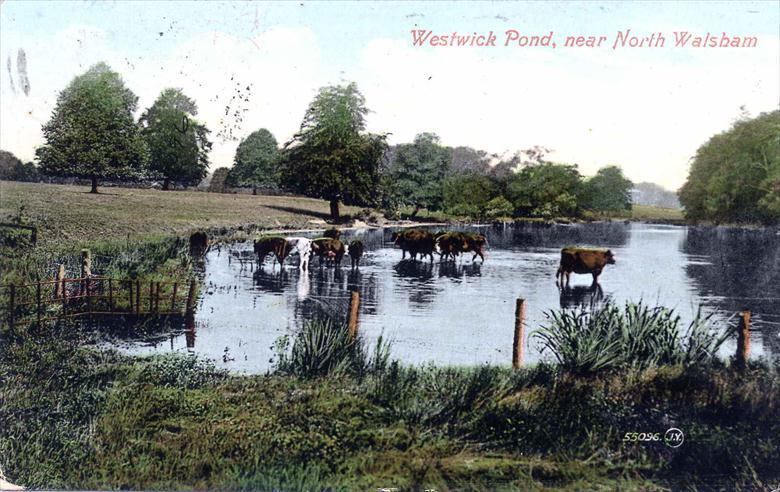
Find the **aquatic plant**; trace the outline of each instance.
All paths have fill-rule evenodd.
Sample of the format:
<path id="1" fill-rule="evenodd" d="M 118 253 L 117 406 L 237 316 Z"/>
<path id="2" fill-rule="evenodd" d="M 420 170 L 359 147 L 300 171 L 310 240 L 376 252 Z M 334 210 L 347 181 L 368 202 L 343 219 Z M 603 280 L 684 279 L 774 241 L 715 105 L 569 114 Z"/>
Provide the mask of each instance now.
<path id="1" fill-rule="evenodd" d="M 594 310 L 554 311 L 546 313 L 549 323 L 535 331 L 532 336 L 541 342 L 542 352 L 550 351 L 562 368 L 573 373 L 589 373 L 629 366 L 640 368 L 663 365 L 677 365 L 690 366 L 707 363 L 716 359 L 718 350 L 732 332 L 728 328 L 718 331 L 711 328 L 709 315 L 703 315 L 700 309 L 684 331 L 681 327 L 681 318 L 671 309 L 659 306 L 650 307 L 641 302 L 635 303 L 628 302 L 622 310 L 612 302 Z"/>
<path id="2" fill-rule="evenodd" d="M 284 374 L 291 374 L 303 378 L 313 378 L 331 375 L 351 374 L 359 377 L 371 373 L 381 372 L 386 368 L 389 360 L 389 344 L 380 336 L 372 354 L 366 350 L 364 341 L 360 335 L 353 337 L 349 332 L 348 325 L 324 313 L 320 313 L 311 320 L 306 322 L 294 338 L 291 350 L 288 350 L 289 336 L 283 336 L 274 344 L 277 355 L 275 363 L 275 371 Z"/>

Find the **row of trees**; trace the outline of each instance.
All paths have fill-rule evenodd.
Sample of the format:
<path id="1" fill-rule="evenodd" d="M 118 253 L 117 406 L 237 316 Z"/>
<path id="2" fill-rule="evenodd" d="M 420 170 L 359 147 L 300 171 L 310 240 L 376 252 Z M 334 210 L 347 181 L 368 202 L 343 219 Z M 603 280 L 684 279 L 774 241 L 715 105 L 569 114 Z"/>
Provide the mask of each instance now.
<path id="1" fill-rule="evenodd" d="M 780 223 L 780 110 L 761 114 L 755 118 L 743 117 L 736 121 L 728 131 L 715 135 L 699 148 L 690 169 L 686 183 L 681 189 L 679 195 L 687 217 L 694 220 L 710 220 L 722 222 L 753 222 Z"/>
<path id="2" fill-rule="evenodd" d="M 122 78 L 105 63 L 99 63 L 75 78 L 60 94 L 51 118 L 43 127 L 45 144 L 36 150 L 40 171 L 48 175 L 78 177 L 92 180 L 92 193 L 97 193 L 99 179 L 124 180 L 142 178 L 162 179 L 167 190 L 171 183 L 196 184 L 207 174 L 211 144 L 208 140 L 208 129 L 194 118 L 197 113 L 197 104 L 177 89 L 165 89 L 150 108 L 144 111 L 137 123 L 133 115 L 137 108 L 138 97 L 124 85 Z"/>
<path id="3" fill-rule="evenodd" d="M 380 206 L 391 211 L 410 206 L 414 216 L 421 208 L 478 216 L 505 215 L 544 216 L 575 216 L 584 208 L 615 211 L 629 209 L 631 184 L 617 167 L 603 168 L 595 177 L 584 180 L 575 166 L 546 162 L 545 149 L 537 147 L 526 152 L 526 161 L 517 156 L 494 164 L 495 157 L 469 147 L 444 147 L 435 133 L 421 133 L 410 143 L 388 146 L 385 134 L 367 133 L 365 119 L 368 112 L 364 98 L 354 83 L 321 88 L 307 109 L 298 132 L 281 147 L 270 131 L 261 129 L 252 133 L 238 145 L 233 168 L 215 171 L 216 186 L 277 188 L 328 200 L 334 220 L 340 217 L 339 203 L 363 206 Z M 43 128 L 45 144 L 36 150 L 40 170 L 49 175 L 85 178 L 92 180 L 92 192 L 97 192 L 99 179 L 162 178 L 164 190 L 172 183 L 197 184 L 208 173 L 209 129 L 196 120 L 197 104 L 178 89 L 164 89 L 151 107 L 134 120 L 138 99 L 124 84 L 120 76 L 102 62 L 76 78 L 60 93 L 51 119 Z"/>

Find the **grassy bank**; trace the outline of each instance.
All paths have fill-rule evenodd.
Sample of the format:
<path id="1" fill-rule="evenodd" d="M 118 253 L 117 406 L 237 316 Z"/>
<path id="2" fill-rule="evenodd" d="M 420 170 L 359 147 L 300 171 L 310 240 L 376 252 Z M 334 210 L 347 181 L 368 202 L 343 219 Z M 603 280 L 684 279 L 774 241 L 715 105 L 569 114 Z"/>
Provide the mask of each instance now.
<path id="1" fill-rule="evenodd" d="M 0 186 L 0 217 L 15 216 L 23 205 L 23 218 L 40 228 L 39 240 L 45 244 L 67 241 L 82 243 L 101 240 L 136 240 L 153 236 L 183 234 L 196 229 L 246 226 L 251 224 L 259 228 L 303 228 L 312 226 L 312 220 L 319 221 L 329 218 L 328 202 L 300 197 L 208 193 L 192 191 L 164 191 L 151 189 L 112 188 L 104 187 L 98 195 L 88 193 L 89 187 L 1 181 Z M 354 213 L 359 209 L 352 207 L 343 207 L 343 214 Z"/>
<path id="2" fill-rule="evenodd" d="M 76 326 L 60 325 L 45 333 L 3 336 L 0 341 L 0 465 L 14 482 L 32 487 L 55 488 L 358 490 L 395 487 L 402 489 L 535 490 L 546 488 L 561 490 L 651 490 L 692 488 L 738 490 L 775 486 L 780 477 L 777 458 L 780 447 L 780 382 L 777 367 L 758 362 L 742 373 L 717 360 L 695 366 L 681 365 L 625 368 L 578 375 L 560 366 L 542 364 L 515 371 L 505 367 L 448 368 L 403 366 L 341 337 L 346 327 L 329 325 L 294 338 L 292 352 L 278 360 L 276 372 L 263 376 L 233 376 L 186 354 L 138 359 L 84 347 L 92 335 Z M 637 440 L 638 433 L 663 435 L 670 426 L 684 430 L 685 442 L 674 449 L 660 440 Z"/>

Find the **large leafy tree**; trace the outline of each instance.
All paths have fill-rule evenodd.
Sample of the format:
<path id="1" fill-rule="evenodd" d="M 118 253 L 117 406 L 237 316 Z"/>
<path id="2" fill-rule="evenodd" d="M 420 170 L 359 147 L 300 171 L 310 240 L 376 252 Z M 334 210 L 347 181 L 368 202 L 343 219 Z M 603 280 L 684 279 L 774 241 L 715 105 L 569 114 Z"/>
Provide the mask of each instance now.
<path id="1" fill-rule="evenodd" d="M 83 74 L 76 77 L 60 94 L 51 118 L 43 127 L 45 144 L 36 150 L 42 172 L 53 175 L 70 176 L 91 179 L 92 185 L 91 192 L 96 194 L 100 178 L 123 179 L 141 176 L 148 158 L 148 149 L 139 134 L 133 115 L 137 107 L 137 97 L 124 84 L 119 74 L 111 70 L 106 63 L 98 63 Z"/>
<path id="2" fill-rule="evenodd" d="M 589 209 L 601 211 L 617 211 L 631 210 L 632 199 L 631 194 L 633 183 L 625 177 L 621 169 L 616 166 L 607 166 L 598 170 L 596 175 L 584 182 L 582 193 L 582 207 Z"/>
<path id="3" fill-rule="evenodd" d="M 581 178 L 576 165 L 557 164 L 545 162 L 537 165 L 525 167 L 518 173 L 511 176 L 507 185 L 507 194 L 515 209 L 516 213 L 520 215 L 545 217 L 568 216 L 576 215 L 579 211 L 579 206 L 577 198 L 581 192 Z"/>
<path id="4" fill-rule="evenodd" d="M 449 213 L 459 215 L 467 215 L 481 218 L 488 215 L 488 211 L 495 202 L 491 203 L 496 197 L 500 196 L 500 188 L 496 179 L 473 170 L 451 174 L 442 182 L 443 200 L 443 207 Z"/>
<path id="5" fill-rule="evenodd" d="M 153 105 L 142 114 L 139 122 L 142 135 L 149 149 L 150 155 L 149 168 L 151 175 L 163 178 L 163 189 L 168 190 L 172 181 L 188 185 L 194 185 L 201 181 L 208 171 L 208 153 L 212 146 L 207 137 L 210 130 L 193 118 L 197 115 L 197 107 L 194 101 L 185 95 L 180 89 L 169 88 L 163 90 Z"/>
<path id="6" fill-rule="evenodd" d="M 698 149 L 690 169 L 687 181 L 681 189 L 679 195 L 687 217 L 696 220 L 708 220 L 738 222 L 760 222 L 775 223 L 780 222 L 780 109 L 751 118 L 743 118 L 734 123 L 731 129 L 712 137 Z"/>
<path id="7" fill-rule="evenodd" d="M 307 109 L 299 132 L 285 146 L 283 154 L 282 183 L 288 188 L 308 196 L 327 199 L 330 203 L 331 218 L 335 221 L 340 219 L 339 203 L 358 205 L 373 205 L 376 201 L 380 176 L 379 165 L 386 148 L 385 136 L 365 133 L 365 117 L 368 111 L 364 98 L 354 83 L 342 86 L 330 86 L 322 88 Z"/>
<path id="8" fill-rule="evenodd" d="M 397 145 L 393 157 L 386 172 L 392 183 L 392 188 L 399 204 L 414 206 L 413 216 L 422 208 L 433 209 L 440 209 L 442 201 L 442 183 L 450 169 L 452 161 L 452 149 L 442 146 L 438 136 L 433 133 L 421 133 L 416 136 L 413 143 Z"/>
<path id="9" fill-rule="evenodd" d="M 280 160 L 281 154 L 278 147 L 277 141 L 271 132 L 266 129 L 261 129 L 252 133 L 240 142 L 237 148 L 233 166 L 228 174 L 227 183 L 231 186 L 251 186 L 255 195 L 257 187 L 264 187 L 273 188 L 278 187 L 280 180 Z"/>

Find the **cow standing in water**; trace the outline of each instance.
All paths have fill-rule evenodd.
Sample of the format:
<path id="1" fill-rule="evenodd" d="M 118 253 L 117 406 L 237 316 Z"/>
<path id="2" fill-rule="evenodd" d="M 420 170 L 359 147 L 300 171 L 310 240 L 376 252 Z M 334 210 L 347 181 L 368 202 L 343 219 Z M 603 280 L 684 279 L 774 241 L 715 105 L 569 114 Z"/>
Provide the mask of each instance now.
<path id="1" fill-rule="evenodd" d="M 559 267 L 556 273 L 556 283 L 560 286 L 569 286 L 571 273 L 584 274 L 591 274 L 593 277 L 593 285 L 598 284 L 598 277 L 606 265 L 615 263 L 615 259 L 613 254 L 610 250 L 592 249 L 586 248 L 568 247 L 561 250 L 561 258 Z"/>
<path id="2" fill-rule="evenodd" d="M 364 245 L 361 240 L 355 239 L 350 242 L 348 246 L 348 253 L 351 259 L 351 268 L 354 269 L 359 267 L 359 262 L 363 255 L 364 251 Z"/>
<path id="3" fill-rule="evenodd" d="M 300 257 L 299 269 L 303 270 L 307 270 L 312 252 L 312 243 L 311 239 L 303 237 L 287 237 L 286 240 L 298 253 Z"/>

